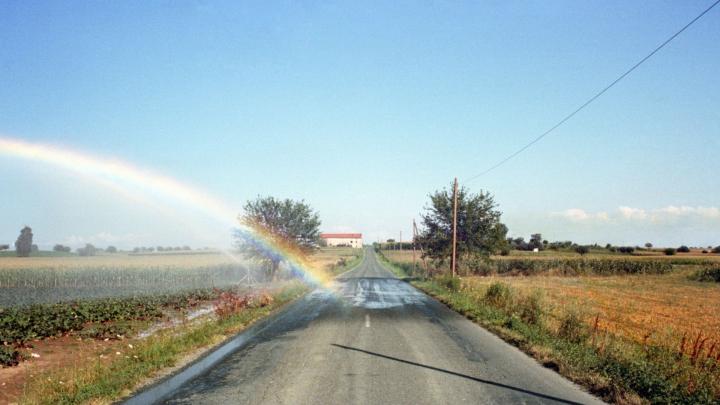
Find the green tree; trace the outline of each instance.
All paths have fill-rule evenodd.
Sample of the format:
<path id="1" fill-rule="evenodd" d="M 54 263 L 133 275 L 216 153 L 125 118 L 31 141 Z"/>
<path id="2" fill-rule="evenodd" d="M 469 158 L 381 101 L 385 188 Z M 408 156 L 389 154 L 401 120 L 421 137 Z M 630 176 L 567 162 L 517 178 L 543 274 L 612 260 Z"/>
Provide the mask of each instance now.
<path id="1" fill-rule="evenodd" d="M 532 234 L 530 238 L 530 245 L 531 249 L 537 248 L 537 249 L 541 250 L 543 249 L 542 236 L 540 233 L 535 233 L 537 234 Z"/>
<path id="2" fill-rule="evenodd" d="M 21 231 L 15 243 L 16 252 L 18 257 L 28 257 L 32 250 L 33 242 L 32 244 L 33 236 L 32 229 L 26 225 Z"/>
<path id="3" fill-rule="evenodd" d="M 457 252 L 458 262 L 478 257 L 486 258 L 490 255 L 508 246 L 506 240 L 508 228 L 500 222 L 501 213 L 497 208 L 492 195 L 488 192 L 481 191 L 477 194 L 470 193 L 464 186 L 458 189 L 457 226 Z M 430 203 L 425 209 L 425 213 L 421 215 L 423 228 L 417 240 L 425 249 L 425 255 L 443 262 L 452 255 L 453 199 L 452 188 L 439 190 L 429 195 Z"/>
<path id="4" fill-rule="evenodd" d="M 581 255 L 582 256 L 588 253 L 589 253 L 589 247 L 584 245 L 579 245 L 575 247 L 575 251 Z"/>
<path id="5" fill-rule="evenodd" d="M 77 248 L 77 252 L 79 256 L 95 256 L 97 249 L 91 244 L 86 244 L 86 246 L 82 248 Z"/>
<path id="6" fill-rule="evenodd" d="M 117 253 L 118 250 L 117 249 L 115 246 L 109 246 L 106 248 L 106 252 L 111 253 Z"/>
<path id="7" fill-rule="evenodd" d="M 244 207 L 244 213 L 240 218 L 240 222 L 255 233 L 259 234 L 272 245 L 283 250 L 289 250 L 298 255 L 305 256 L 310 254 L 318 248 L 321 222 L 318 213 L 303 201 L 294 201 L 290 199 L 279 200 L 273 197 L 260 197 L 247 202 Z M 269 249 L 260 243 L 245 230 L 236 230 L 235 239 L 237 248 L 245 257 L 263 264 L 266 268 L 268 279 L 276 280 L 279 267 L 284 258 L 274 249 Z"/>

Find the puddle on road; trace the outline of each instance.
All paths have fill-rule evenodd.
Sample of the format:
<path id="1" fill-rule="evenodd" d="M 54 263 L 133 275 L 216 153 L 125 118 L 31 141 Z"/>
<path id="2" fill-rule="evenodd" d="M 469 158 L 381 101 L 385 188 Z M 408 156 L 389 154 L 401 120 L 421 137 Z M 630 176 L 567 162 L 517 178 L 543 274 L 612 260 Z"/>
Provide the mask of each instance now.
<path id="1" fill-rule="evenodd" d="M 425 305 L 426 296 L 418 291 L 412 288 L 402 281 L 392 279 L 370 278 L 347 279 L 340 282 L 336 281 L 330 287 L 338 297 L 356 307 L 371 309 L 384 309 L 409 305 Z"/>

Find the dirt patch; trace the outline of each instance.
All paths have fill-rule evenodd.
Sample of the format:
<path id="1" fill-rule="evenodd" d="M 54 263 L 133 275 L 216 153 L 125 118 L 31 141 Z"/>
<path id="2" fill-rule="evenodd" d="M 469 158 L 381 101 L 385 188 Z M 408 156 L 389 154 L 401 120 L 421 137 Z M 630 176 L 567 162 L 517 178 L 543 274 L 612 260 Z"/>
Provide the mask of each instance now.
<path id="1" fill-rule="evenodd" d="M 32 341 L 32 348 L 22 349 L 28 360 L 23 361 L 17 366 L 0 368 L 0 404 L 7 404 L 17 403 L 28 380 L 42 374 L 68 365 L 80 363 L 100 358 L 110 360 L 117 350 L 127 345 L 128 341 L 114 340 L 107 340 L 81 339 L 75 336 L 63 336 L 63 337 L 47 339 L 40 341 Z"/>

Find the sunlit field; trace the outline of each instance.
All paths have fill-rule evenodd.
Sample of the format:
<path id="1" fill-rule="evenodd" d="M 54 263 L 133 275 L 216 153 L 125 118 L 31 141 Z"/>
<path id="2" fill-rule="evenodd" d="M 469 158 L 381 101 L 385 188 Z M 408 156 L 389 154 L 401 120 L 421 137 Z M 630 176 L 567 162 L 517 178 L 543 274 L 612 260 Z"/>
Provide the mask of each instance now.
<path id="1" fill-rule="evenodd" d="M 267 315 L 268 311 L 300 295 L 308 287 L 284 277 L 278 283 L 258 282 L 248 285 L 246 268 L 230 255 L 214 251 L 197 251 L 192 254 L 158 254 L 130 255 L 123 253 L 86 257 L 73 256 L 16 258 L 0 256 L 0 315 L 0 338 L 7 346 L 1 346 L 0 361 L 5 367 L 0 369 L 0 379 L 5 383 L 0 393 L 0 403 L 17 401 L 46 402 L 60 395 L 77 395 L 82 381 L 106 380 L 127 384 L 127 379 L 138 378 L 141 374 L 128 373 L 124 378 L 109 377 L 103 368 L 83 367 L 84 363 L 120 366 L 112 362 L 116 352 L 160 351 L 169 359 L 178 359 L 178 345 L 186 350 L 210 345 L 246 326 L 250 320 Z M 310 257 L 311 265 L 332 275 L 348 270 L 362 259 L 362 250 L 347 248 L 322 248 Z M 184 336 L 189 330 L 198 335 L 178 342 L 172 335 Z M 193 321 L 207 316 L 219 320 L 219 324 Z M 29 306 L 24 304 L 64 302 L 57 305 Z M 80 373 L 76 379 L 69 378 L 67 373 Z M 33 320 L 32 324 L 23 323 L 22 319 Z M 159 370 L 166 365 L 155 365 Z"/>
<path id="2" fill-rule="evenodd" d="M 448 277 L 448 264 L 429 263 L 431 278 L 426 280 L 422 261 L 417 260 L 417 271 L 413 274 L 412 252 L 382 251 L 398 272 L 413 275 L 415 285 L 514 343 L 543 363 L 558 369 L 566 376 L 595 389 L 599 393 L 625 389 L 629 385 L 644 398 L 654 398 L 658 402 L 704 402 L 720 394 L 720 318 L 717 311 L 720 306 L 720 292 L 718 255 L 692 254 L 670 256 L 650 255 L 597 254 L 573 255 L 569 252 L 534 254 L 523 253 L 494 257 L 491 263 L 473 263 L 460 266 L 460 278 Z M 619 403 L 642 403 L 642 399 L 621 396 L 610 399 Z"/>
<path id="3" fill-rule="evenodd" d="M 48 303 L 91 298 L 160 294 L 199 289 L 231 287 L 240 284 L 246 286 L 263 282 L 261 271 L 256 266 L 228 253 L 213 251 L 196 251 L 191 254 L 109 254 L 86 257 L 71 256 L 59 257 L 32 257 L 28 258 L 0 257 L 0 307 L 4 307 L 38 303 Z M 310 262 L 320 270 L 328 270 L 342 260 L 348 261 L 359 255 L 358 249 L 344 248 L 323 248 L 311 256 Z"/>
<path id="4" fill-rule="evenodd" d="M 680 263 L 671 266 L 668 274 L 633 274 L 600 276 L 594 275 L 566 277 L 547 274 L 512 276 L 517 274 L 511 272 L 507 275 L 479 276 L 463 276 L 463 287 L 477 290 L 477 294 L 482 295 L 487 286 L 498 281 L 508 284 L 527 294 L 536 289 L 541 291 L 556 318 L 571 307 L 580 309 L 585 316 L 586 322 L 593 324 L 598 319 L 598 329 L 642 343 L 659 345 L 679 350 L 684 336 L 686 341 L 707 338 L 709 348 L 711 341 L 720 345 L 720 317 L 717 312 L 720 307 L 720 284 L 694 281 L 688 278 L 695 272 L 707 266 L 703 263 L 720 261 L 720 254 L 661 256 L 596 255 L 588 254 L 582 259 L 589 260 L 614 260 L 645 261 L 657 259 Z M 384 255 L 393 262 L 412 263 L 412 252 L 383 251 Z M 514 258 L 533 258 L 528 254 L 497 256 L 492 259 L 510 260 Z M 534 256 L 536 260 L 550 260 L 557 257 L 548 252 L 540 256 Z M 569 252 L 558 257 L 573 257 Z M 418 259 L 418 268 L 422 268 L 422 261 Z M 690 344 L 686 342 L 686 350 L 690 350 Z M 687 264 L 694 261 L 698 264 Z"/>

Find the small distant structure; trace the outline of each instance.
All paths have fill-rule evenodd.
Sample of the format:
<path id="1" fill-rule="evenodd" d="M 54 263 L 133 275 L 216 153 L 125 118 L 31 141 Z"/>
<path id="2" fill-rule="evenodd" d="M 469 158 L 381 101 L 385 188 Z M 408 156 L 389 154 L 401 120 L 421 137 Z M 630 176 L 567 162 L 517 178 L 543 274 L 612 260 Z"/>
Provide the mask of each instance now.
<path id="1" fill-rule="evenodd" d="M 325 245 L 330 247 L 339 246 L 347 246 L 355 248 L 361 248 L 363 244 L 362 243 L 362 233 L 321 233 L 320 238 L 324 241 Z"/>
<path id="2" fill-rule="evenodd" d="M 539 248 L 533 248 L 533 252 L 536 253 L 540 252 L 539 251 Z"/>

